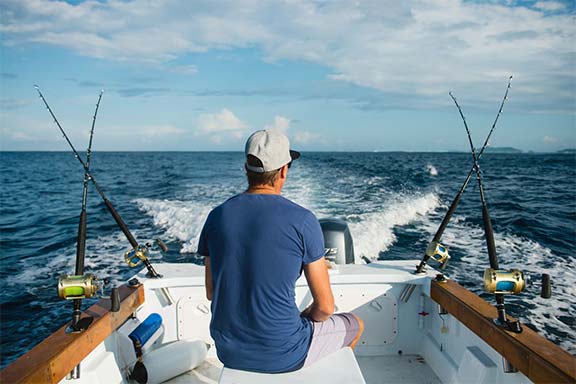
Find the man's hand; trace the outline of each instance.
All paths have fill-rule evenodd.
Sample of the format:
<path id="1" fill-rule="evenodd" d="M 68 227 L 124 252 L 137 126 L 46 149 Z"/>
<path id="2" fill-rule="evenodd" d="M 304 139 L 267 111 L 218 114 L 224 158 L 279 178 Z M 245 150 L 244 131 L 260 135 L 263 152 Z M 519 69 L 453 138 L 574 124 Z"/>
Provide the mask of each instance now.
<path id="1" fill-rule="evenodd" d="M 312 296 L 313 300 L 312 304 L 301 313 L 302 316 L 312 319 L 313 321 L 322 322 L 328 319 L 334 312 L 334 299 L 330 284 L 328 272 L 324 257 L 323 257 L 313 262 L 304 265 L 304 271 Z"/>

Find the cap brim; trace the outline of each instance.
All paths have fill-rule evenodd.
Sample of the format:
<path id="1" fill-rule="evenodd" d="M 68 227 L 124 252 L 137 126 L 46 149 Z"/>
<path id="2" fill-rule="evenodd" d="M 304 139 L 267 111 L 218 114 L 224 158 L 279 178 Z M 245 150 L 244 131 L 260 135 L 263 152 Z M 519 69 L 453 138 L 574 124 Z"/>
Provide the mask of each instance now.
<path id="1" fill-rule="evenodd" d="M 292 161 L 297 160 L 300 156 L 300 152 L 292 150 L 289 150 Z"/>

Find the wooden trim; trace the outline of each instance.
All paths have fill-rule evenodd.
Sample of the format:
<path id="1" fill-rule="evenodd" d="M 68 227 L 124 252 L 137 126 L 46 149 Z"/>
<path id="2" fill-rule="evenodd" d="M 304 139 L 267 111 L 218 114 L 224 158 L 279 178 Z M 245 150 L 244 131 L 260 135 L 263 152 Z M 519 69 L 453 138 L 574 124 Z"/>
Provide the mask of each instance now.
<path id="1" fill-rule="evenodd" d="M 526 326 L 523 327 L 523 332 L 517 333 L 508 332 L 494 324 L 493 319 L 497 317 L 497 311 L 495 307 L 453 281 L 441 283 L 432 280 L 431 289 L 431 298 L 504 357 L 514 366 L 531 380 L 537 383 L 576 383 L 576 357 L 549 341 Z"/>
<path id="2" fill-rule="evenodd" d="M 144 292 L 143 287 L 133 288 L 124 285 L 119 288 L 121 303 L 120 312 L 110 312 L 110 299 L 101 299 L 85 311 L 81 317 L 93 316 L 94 320 L 89 328 L 81 333 L 69 334 L 65 333 L 66 325 L 61 328 L 24 355 L 0 372 L 0 383 L 58 383 L 70 372 L 93 350 L 129 318 L 144 301 Z"/>

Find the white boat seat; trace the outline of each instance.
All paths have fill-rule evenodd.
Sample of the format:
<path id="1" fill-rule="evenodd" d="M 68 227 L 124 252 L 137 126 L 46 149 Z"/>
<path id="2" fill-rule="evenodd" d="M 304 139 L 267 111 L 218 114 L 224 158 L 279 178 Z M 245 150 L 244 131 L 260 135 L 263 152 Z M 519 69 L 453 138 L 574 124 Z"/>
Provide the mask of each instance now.
<path id="1" fill-rule="evenodd" d="M 346 347 L 322 359 L 308 367 L 293 372 L 274 374 L 259 373 L 232 369 L 224 367 L 219 380 L 219 384 L 267 384 L 271 383 L 278 384 L 308 383 L 355 384 L 366 384 L 351 348 Z"/>

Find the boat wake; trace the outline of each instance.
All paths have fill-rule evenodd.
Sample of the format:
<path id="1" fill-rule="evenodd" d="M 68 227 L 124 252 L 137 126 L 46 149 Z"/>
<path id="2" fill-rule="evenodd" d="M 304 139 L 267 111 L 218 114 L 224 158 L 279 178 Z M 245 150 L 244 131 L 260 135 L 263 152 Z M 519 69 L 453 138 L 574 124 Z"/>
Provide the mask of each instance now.
<path id="1" fill-rule="evenodd" d="M 403 196 L 399 196 L 395 199 L 384 203 L 383 211 L 362 214 L 358 215 L 350 215 L 346 217 L 353 237 L 356 259 L 356 263 L 362 263 L 362 256 L 366 257 L 371 260 L 377 260 L 381 252 L 385 252 L 396 242 L 397 237 L 393 230 L 397 227 L 413 224 L 421 220 L 429 213 L 435 210 L 439 205 L 439 199 L 437 195 L 433 193 L 429 193 L 422 196 L 415 195 Z"/>
<path id="2" fill-rule="evenodd" d="M 419 220 L 439 206 L 439 200 L 437 195 L 433 193 L 422 195 L 399 195 L 388 201 L 382 203 L 382 211 L 358 214 L 349 214 L 344 217 L 349 224 L 353 238 L 357 263 L 362 263 L 361 255 L 376 261 L 381 252 L 386 251 L 397 239 L 393 231 L 396 227 L 410 224 Z M 181 243 L 180 253 L 192 253 L 196 252 L 198 241 L 202 227 L 212 207 L 211 205 L 187 201 L 143 199 L 136 200 L 141 211 L 151 217 L 155 226 L 163 229 L 168 241 L 175 240 Z M 325 210 L 315 213 L 321 218 L 329 213 Z"/>
<path id="3" fill-rule="evenodd" d="M 181 253 L 195 253 L 197 249 L 198 241 L 202 227 L 209 213 L 213 207 L 211 205 L 192 202 L 190 201 L 180 201 L 145 199 L 138 199 L 136 201 L 141 211 L 152 217 L 154 225 L 163 229 L 168 241 L 173 240 L 179 240 L 182 244 Z"/>

